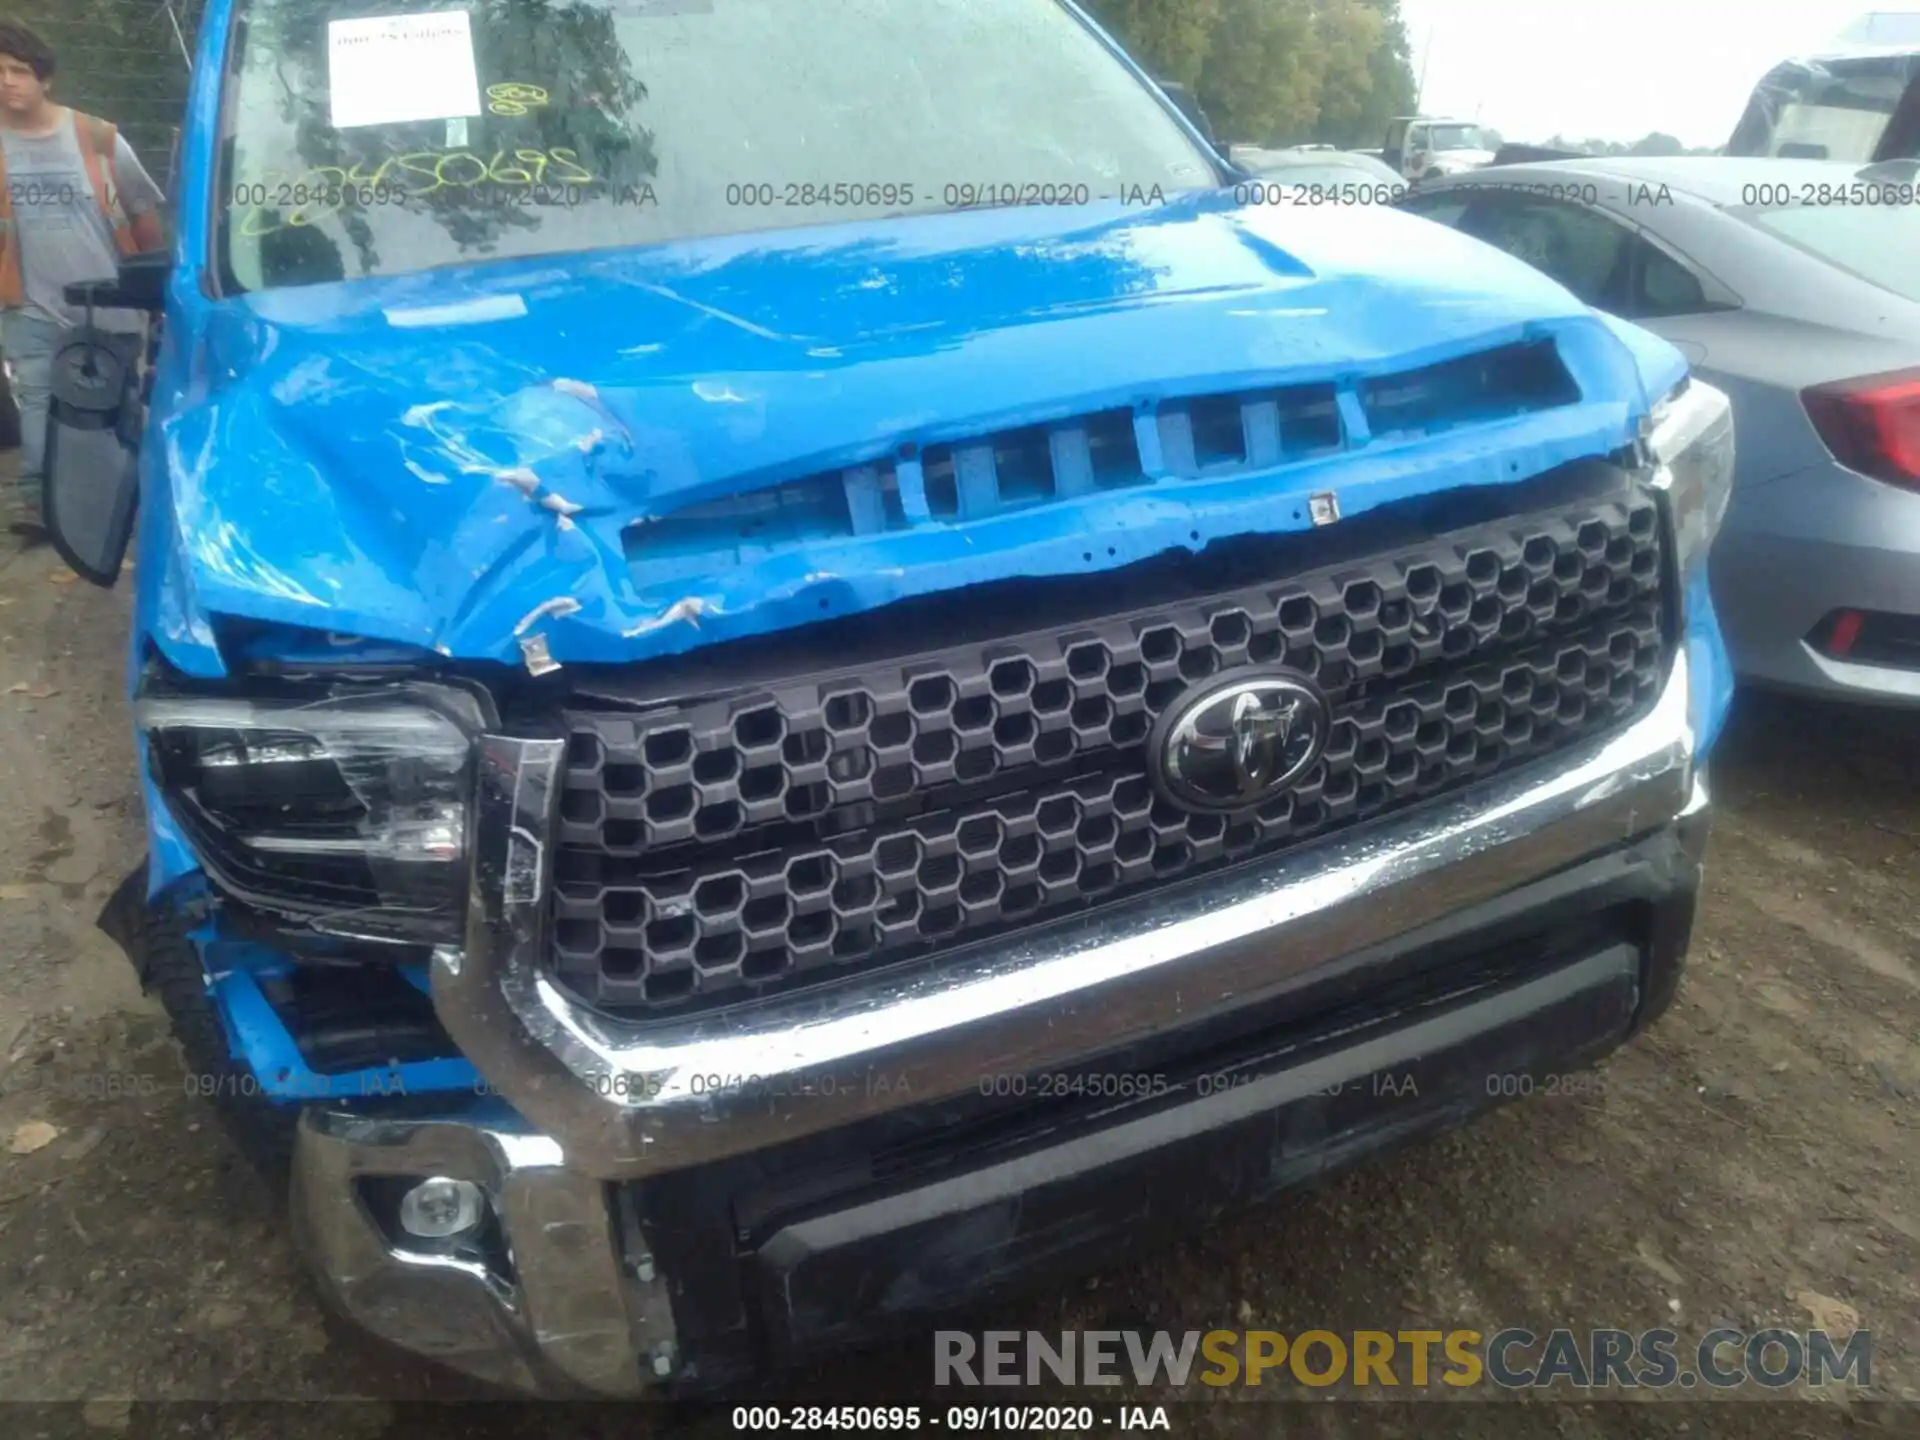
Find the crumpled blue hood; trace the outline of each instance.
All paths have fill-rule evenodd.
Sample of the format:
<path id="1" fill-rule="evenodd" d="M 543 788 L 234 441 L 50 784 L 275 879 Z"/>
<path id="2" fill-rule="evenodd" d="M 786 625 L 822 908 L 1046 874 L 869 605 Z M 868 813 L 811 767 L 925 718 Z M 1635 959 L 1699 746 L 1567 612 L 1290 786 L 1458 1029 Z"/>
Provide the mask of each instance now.
<path id="1" fill-rule="evenodd" d="M 1336 487 L 1344 514 L 1442 486 L 1501 481 L 1625 444 L 1654 399 L 1683 373 L 1678 356 L 1594 315 L 1532 269 L 1443 227 L 1378 207 L 1236 208 L 1218 193 L 1152 209 L 972 213 L 512 262 L 235 297 L 208 308 L 198 332 L 172 337 L 192 350 L 191 375 L 156 404 L 157 469 L 172 498 L 160 638 L 200 635 L 202 656 L 174 655 L 189 670 L 209 669 L 208 619 L 242 616 L 517 665 L 523 635 L 539 633 L 559 662 L 634 660 L 991 579 L 1116 567 L 1173 546 L 1307 524 L 1292 501 Z M 1224 481 L 1170 479 L 981 520 L 801 542 L 693 582 L 654 580 L 623 534 L 653 516 L 922 445 L 1177 397 L 1391 373 L 1520 339 L 1552 337 L 1583 398 L 1579 405 Z"/>

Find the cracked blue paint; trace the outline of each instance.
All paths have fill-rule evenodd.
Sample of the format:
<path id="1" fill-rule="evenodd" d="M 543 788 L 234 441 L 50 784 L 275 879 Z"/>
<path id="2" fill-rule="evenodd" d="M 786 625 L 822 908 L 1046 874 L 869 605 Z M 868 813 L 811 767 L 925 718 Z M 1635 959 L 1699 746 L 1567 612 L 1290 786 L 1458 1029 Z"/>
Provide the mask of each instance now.
<path id="1" fill-rule="evenodd" d="M 627 664 L 1006 578 L 1099 572 L 1238 535 L 1309 528 L 1309 495 L 1335 491 L 1342 516 L 1446 488 L 1503 483 L 1624 446 L 1685 365 L 1665 341 L 1592 312 L 1532 268 L 1445 227 L 1384 207 L 1245 207 L 1223 190 L 1157 204 L 976 211 L 451 267 L 413 274 L 210 298 L 200 283 L 209 248 L 226 7 L 217 1 L 202 32 L 183 160 L 182 223 L 144 467 L 134 667 L 153 649 L 188 676 L 215 677 L 254 657 L 518 666 L 530 622 L 558 664 Z M 1575 402 L 1413 435 L 1370 435 L 1354 396 L 1364 381 L 1523 341 L 1551 343 L 1579 392 Z M 959 515 L 934 515 L 920 458 L 927 448 L 1112 411 L 1134 415 L 1143 483 L 1102 489 L 1069 445 L 1048 502 L 999 511 L 986 504 L 981 456 L 961 450 Z M 889 529 L 876 488 L 842 534 L 799 518 L 774 542 L 698 565 L 650 563 L 644 538 L 664 517 L 822 473 L 891 465 L 901 520 Z M 1171 474 L 1154 414 L 1168 401 L 1335 383 L 1347 438 L 1335 453 L 1288 459 L 1250 422 L 1249 464 L 1231 475 Z M 156 886 L 191 862 L 149 786 Z"/>
<path id="2" fill-rule="evenodd" d="M 1499 483 L 1628 443 L 1672 364 L 1512 260 L 1409 215 L 1334 210 L 1293 221 L 1205 196 L 1150 211 L 1075 217 L 965 214 L 575 257 L 557 281 L 551 259 L 182 303 L 148 457 L 149 536 L 165 558 L 146 618 L 157 644 L 189 674 L 226 668 L 213 637 L 223 616 L 335 631 L 469 660 L 516 664 L 516 624 L 536 606 L 564 595 L 579 606 L 545 630 L 559 662 L 629 662 L 994 579 L 1114 568 L 1173 547 L 1298 526 L 1307 494 L 1337 488 L 1343 515 L 1448 486 Z M 1346 413 L 1359 382 L 1530 339 L 1552 341 L 1581 393 L 1578 403 L 1426 436 L 1365 438 L 1335 455 L 1210 479 L 1159 473 L 1164 460 L 1142 445 L 1148 484 L 1118 492 L 1084 490 L 1002 515 L 986 503 L 991 467 L 977 448 L 960 450 L 960 515 L 934 519 L 908 473 L 899 477 L 905 529 L 806 535 L 700 578 L 653 575 L 628 534 L 676 511 L 937 445 L 1119 409 L 1146 417 L 1168 400 L 1338 380 Z M 391 326 L 390 309 L 526 289 L 539 271 L 539 297 L 486 323 Z M 1282 228 L 1302 258 L 1289 265 L 1229 241 L 1249 227 Z M 786 313 L 794 336 L 749 319 Z M 877 266 L 890 280 L 880 291 L 859 282 Z M 187 348 L 201 356 L 200 375 L 183 373 Z M 631 353 L 635 333 L 657 337 L 642 355 Z M 829 338 L 837 358 L 810 353 Z"/>
<path id="3" fill-rule="evenodd" d="M 462 1057 L 398 1063 L 334 1073 L 314 1071 L 306 1062 L 297 1041 L 266 996 L 260 982 L 286 972 L 286 961 L 269 950 L 220 938 L 212 926 L 203 926 L 191 934 L 208 976 L 208 992 L 221 1019 L 233 1057 L 257 1079 L 259 1095 L 278 1105 L 297 1105 L 326 1100 L 358 1100 L 438 1093 L 475 1094 L 482 1092 L 481 1078 L 471 1062 Z"/>

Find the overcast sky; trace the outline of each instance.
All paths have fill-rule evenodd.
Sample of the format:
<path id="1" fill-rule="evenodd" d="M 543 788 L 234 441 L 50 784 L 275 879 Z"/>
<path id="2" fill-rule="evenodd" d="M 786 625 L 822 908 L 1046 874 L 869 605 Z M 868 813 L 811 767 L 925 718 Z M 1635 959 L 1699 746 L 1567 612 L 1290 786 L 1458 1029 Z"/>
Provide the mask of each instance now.
<path id="1" fill-rule="evenodd" d="M 1514 141 L 1540 141 L 1557 132 L 1569 138 L 1634 140 L 1655 129 L 1674 135 L 1689 146 L 1715 146 L 1727 141 L 1754 82 L 1779 59 L 1820 47 L 1863 11 L 1920 8 L 1920 0 L 1654 0 L 1401 0 L 1417 77 L 1431 35 L 1422 111 L 1478 119 Z"/>

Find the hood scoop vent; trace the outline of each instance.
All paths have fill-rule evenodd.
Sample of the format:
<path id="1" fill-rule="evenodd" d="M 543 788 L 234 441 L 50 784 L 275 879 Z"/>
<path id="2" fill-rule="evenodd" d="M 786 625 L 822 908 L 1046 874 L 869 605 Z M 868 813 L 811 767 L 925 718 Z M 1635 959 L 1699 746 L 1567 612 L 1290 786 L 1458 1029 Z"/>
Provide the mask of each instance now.
<path id="1" fill-rule="evenodd" d="M 1104 491 L 1262 471 L 1384 441 L 1397 442 L 1579 402 L 1579 390 L 1552 340 L 1502 346 L 1426 367 L 1358 381 L 1349 387 L 1326 382 L 1171 399 L 1135 411 L 1115 410 L 919 448 L 906 444 L 890 457 L 689 506 L 633 525 L 625 535 L 629 562 L 644 567 L 650 586 L 709 576 L 719 567 L 749 564 L 806 543 L 876 536 L 923 526 L 964 524 Z"/>

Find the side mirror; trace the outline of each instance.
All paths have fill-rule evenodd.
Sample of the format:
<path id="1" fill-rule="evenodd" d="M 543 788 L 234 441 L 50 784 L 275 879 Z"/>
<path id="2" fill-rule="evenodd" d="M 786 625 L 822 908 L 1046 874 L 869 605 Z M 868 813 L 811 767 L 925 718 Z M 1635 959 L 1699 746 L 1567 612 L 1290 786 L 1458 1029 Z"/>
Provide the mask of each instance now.
<path id="1" fill-rule="evenodd" d="M 1179 82 L 1161 81 L 1159 86 L 1166 95 L 1203 136 L 1211 147 L 1217 151 L 1220 147 L 1209 118 L 1199 104 L 1190 88 Z"/>
<path id="2" fill-rule="evenodd" d="M 48 532 L 59 554 L 80 576 L 104 588 L 116 582 L 130 542 L 138 496 L 137 459 L 141 410 L 137 378 L 141 336 L 114 334 L 83 325 L 54 353 L 42 485 L 43 511 Z"/>
<path id="3" fill-rule="evenodd" d="M 114 280 L 70 284 L 64 289 L 67 302 L 87 310 L 87 323 L 75 329 L 52 359 L 42 498 L 44 521 L 57 552 L 78 575 L 102 587 L 115 585 L 131 538 L 138 497 L 138 453 L 144 412 L 139 372 L 146 337 L 102 330 L 92 322 L 95 309 L 136 310 L 156 316 L 163 312 L 172 257 L 163 251 L 123 258 Z"/>

